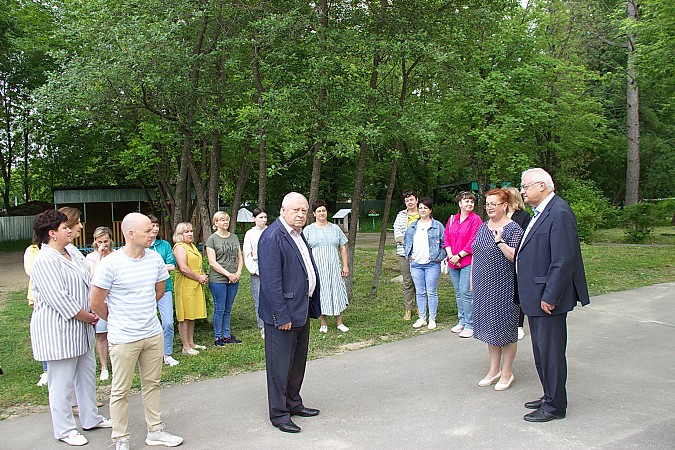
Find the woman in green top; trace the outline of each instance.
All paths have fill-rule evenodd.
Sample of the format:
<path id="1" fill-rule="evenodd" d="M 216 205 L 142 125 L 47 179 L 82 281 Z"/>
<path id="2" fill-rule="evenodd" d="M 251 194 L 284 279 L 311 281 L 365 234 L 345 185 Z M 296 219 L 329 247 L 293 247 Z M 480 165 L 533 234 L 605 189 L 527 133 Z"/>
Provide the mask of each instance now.
<path id="1" fill-rule="evenodd" d="M 226 212 L 218 211 L 213 215 L 213 228 L 215 232 L 206 240 L 206 251 L 211 270 L 209 276 L 209 287 L 213 297 L 214 307 L 213 325 L 214 329 L 214 346 L 220 347 L 233 343 L 242 343 L 230 331 L 231 310 L 238 290 L 243 263 L 243 258 L 238 238 L 235 234 L 229 232 L 230 217 Z"/>

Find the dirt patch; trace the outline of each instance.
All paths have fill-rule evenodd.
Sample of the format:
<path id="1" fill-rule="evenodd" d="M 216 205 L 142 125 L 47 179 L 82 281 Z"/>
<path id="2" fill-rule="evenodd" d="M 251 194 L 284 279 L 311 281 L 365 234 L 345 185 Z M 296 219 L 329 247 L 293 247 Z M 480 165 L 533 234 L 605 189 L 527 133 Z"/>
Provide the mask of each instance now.
<path id="1" fill-rule="evenodd" d="M 23 252 L 0 252 L 0 310 L 2 310 L 7 294 L 11 292 L 20 291 L 26 289 L 28 284 L 29 279 L 23 268 Z"/>

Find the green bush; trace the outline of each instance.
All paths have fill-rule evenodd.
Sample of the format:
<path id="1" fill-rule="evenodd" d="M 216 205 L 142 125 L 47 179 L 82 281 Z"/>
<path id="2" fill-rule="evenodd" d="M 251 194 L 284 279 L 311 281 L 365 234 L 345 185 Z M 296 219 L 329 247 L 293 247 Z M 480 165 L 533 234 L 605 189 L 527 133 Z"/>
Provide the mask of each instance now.
<path id="1" fill-rule="evenodd" d="M 577 218 L 578 231 L 580 239 L 584 242 L 590 243 L 597 228 L 605 222 L 606 217 L 610 217 L 613 213 L 611 205 L 608 199 L 603 196 L 601 192 L 592 181 L 578 180 L 565 189 L 561 195 L 569 203 Z"/>
<path id="2" fill-rule="evenodd" d="M 655 223 L 655 215 L 656 209 L 654 204 L 646 203 L 640 203 L 624 207 L 623 213 L 624 219 L 625 232 L 627 236 L 627 240 L 631 243 L 644 243 L 652 233 L 652 228 Z"/>
<path id="3" fill-rule="evenodd" d="M 656 226 L 665 226 L 672 225 L 673 218 L 675 214 L 675 199 L 667 199 L 658 201 L 654 205 L 654 218 Z"/>

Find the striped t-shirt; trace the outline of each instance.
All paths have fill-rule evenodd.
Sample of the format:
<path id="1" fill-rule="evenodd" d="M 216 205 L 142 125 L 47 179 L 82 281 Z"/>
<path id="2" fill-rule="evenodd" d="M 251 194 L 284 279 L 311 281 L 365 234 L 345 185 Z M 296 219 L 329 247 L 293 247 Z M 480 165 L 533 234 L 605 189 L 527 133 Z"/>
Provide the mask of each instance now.
<path id="1" fill-rule="evenodd" d="M 92 285 L 108 290 L 107 302 L 108 306 L 108 341 L 113 344 L 122 344 L 134 342 L 162 333 L 162 328 L 156 314 L 156 294 L 155 287 L 156 283 L 168 279 L 169 275 L 163 260 L 157 252 L 146 249 L 144 257 L 139 259 L 131 259 L 122 251 L 117 251 L 105 258 L 98 264 L 92 281 Z"/>

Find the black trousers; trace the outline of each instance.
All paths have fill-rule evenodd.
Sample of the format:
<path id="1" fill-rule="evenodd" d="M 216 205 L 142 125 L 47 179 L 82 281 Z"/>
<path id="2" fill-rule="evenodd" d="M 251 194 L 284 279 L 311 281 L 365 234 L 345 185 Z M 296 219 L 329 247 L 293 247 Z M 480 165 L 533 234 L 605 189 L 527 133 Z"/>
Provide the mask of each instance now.
<path id="1" fill-rule="evenodd" d="M 566 323 L 567 313 L 544 316 L 528 317 L 535 364 L 544 392 L 542 409 L 553 414 L 562 415 L 566 414 L 567 404 L 566 386 L 567 372 L 566 350 L 567 338 L 567 332 Z"/>
<path id="2" fill-rule="evenodd" d="M 277 425 L 290 420 L 290 414 L 304 408 L 300 392 L 305 372 L 308 348 L 310 324 L 309 318 L 303 327 L 294 327 L 287 331 L 279 330 L 276 326 L 265 323 L 265 351 L 269 414 L 272 424 Z"/>

